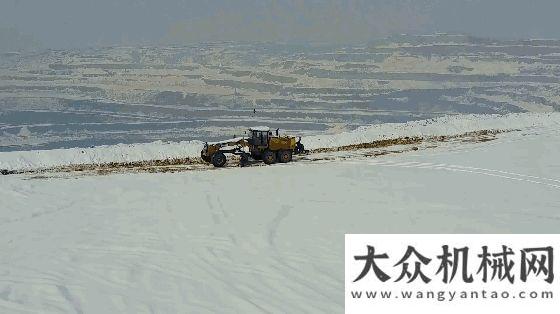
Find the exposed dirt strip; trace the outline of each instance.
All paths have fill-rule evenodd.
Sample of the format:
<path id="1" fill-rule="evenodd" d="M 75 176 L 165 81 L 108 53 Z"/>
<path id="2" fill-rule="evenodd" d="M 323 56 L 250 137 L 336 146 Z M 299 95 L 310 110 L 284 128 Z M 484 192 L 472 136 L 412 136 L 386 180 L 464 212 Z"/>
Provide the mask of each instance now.
<path id="1" fill-rule="evenodd" d="M 151 173 L 174 172 L 196 170 L 208 170 L 214 168 L 198 157 L 192 158 L 182 158 L 128 162 L 117 162 L 94 164 L 83 164 L 27 170 L 1 170 L 1 175 L 24 174 L 34 174 L 39 175 L 34 178 L 42 178 L 41 174 L 65 173 L 76 172 L 78 173 L 99 175 L 123 172 L 147 172 Z M 419 149 L 414 145 L 418 145 L 428 142 L 445 142 L 453 140 L 459 140 L 467 142 L 483 142 L 495 139 L 498 134 L 518 130 L 480 130 L 482 131 L 470 132 L 458 135 L 448 136 L 416 137 L 406 137 L 391 139 L 373 141 L 368 143 L 362 143 L 329 148 L 312 149 L 303 160 L 309 161 L 328 160 L 333 158 L 321 156 L 325 153 L 344 152 L 393 147 L 394 146 L 414 146 L 409 149 L 396 151 L 392 152 L 388 151 L 364 152 L 361 156 L 372 157 L 380 156 L 392 153 L 400 153 Z M 231 158 L 227 166 L 231 167 L 237 159 Z M 312 155 L 319 155 L 316 159 Z M 253 163 L 253 165 L 260 165 L 260 163 Z"/>

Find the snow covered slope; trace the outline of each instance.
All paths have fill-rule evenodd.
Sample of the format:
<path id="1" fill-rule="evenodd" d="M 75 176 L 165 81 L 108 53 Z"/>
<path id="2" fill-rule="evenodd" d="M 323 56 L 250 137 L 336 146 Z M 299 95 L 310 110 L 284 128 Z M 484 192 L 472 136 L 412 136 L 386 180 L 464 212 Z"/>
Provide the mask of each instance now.
<path id="1" fill-rule="evenodd" d="M 526 116 L 528 129 L 499 135 L 497 140 L 480 143 L 454 142 L 433 149 L 369 158 L 244 168 L 228 168 L 214 171 L 155 174 L 126 174 L 29 180 L 27 175 L 0 176 L 0 231 L 3 235 L 0 245 L 0 313 L 52 312 L 57 313 L 243 313 L 264 312 L 287 313 L 316 312 L 342 312 L 344 307 L 344 233 L 555 233 L 560 229 L 560 131 L 553 116 L 532 122 L 535 116 Z M 513 117 L 511 124 L 505 121 L 496 128 L 519 128 L 523 117 Z M 479 127 L 490 128 L 488 119 Z M 467 131 L 458 127 L 453 132 Z"/>
<path id="2" fill-rule="evenodd" d="M 469 115 L 447 116 L 434 119 L 399 123 L 380 124 L 359 128 L 355 131 L 331 135 L 303 137 L 302 141 L 308 149 L 335 147 L 340 146 L 371 142 L 376 140 L 418 136 L 423 137 L 447 135 L 456 135 L 481 130 L 501 130 L 524 129 L 535 127 L 560 127 L 560 113 L 533 114 L 526 113 L 522 114 L 494 115 Z M 158 160 L 199 156 L 203 143 L 199 141 L 171 142 L 163 142 L 159 141 L 154 143 L 104 146 L 89 148 L 62 149 L 41 151 L 21 151 L 0 153 L 0 169 L 15 170 L 24 170 L 53 167 L 65 165 L 94 164 L 113 162 L 129 162 L 149 160 Z"/>
<path id="3" fill-rule="evenodd" d="M 404 123 L 388 123 L 361 127 L 353 131 L 344 133 L 337 135 L 330 135 L 314 136 L 305 138 L 306 147 L 313 149 L 318 148 L 335 147 L 369 142 L 384 139 L 392 139 L 402 137 L 425 137 L 451 135 L 460 135 L 468 132 L 472 132 L 482 130 L 504 130 L 525 129 L 535 127 L 560 127 L 560 111 L 555 113 L 537 114 L 526 113 L 520 114 L 494 115 L 463 115 L 445 116 L 428 120 L 412 121 Z"/>
<path id="4" fill-rule="evenodd" d="M 88 148 L 79 148 L 48 150 L 30 151 L 0 152 L 0 169 L 15 170 L 25 170 L 54 167 L 65 165 L 92 164 L 97 164 L 115 162 L 128 162 L 150 160 L 161 160 L 168 159 L 200 156 L 203 143 L 199 141 L 167 142 L 156 141 L 152 143 L 111 145 Z"/>

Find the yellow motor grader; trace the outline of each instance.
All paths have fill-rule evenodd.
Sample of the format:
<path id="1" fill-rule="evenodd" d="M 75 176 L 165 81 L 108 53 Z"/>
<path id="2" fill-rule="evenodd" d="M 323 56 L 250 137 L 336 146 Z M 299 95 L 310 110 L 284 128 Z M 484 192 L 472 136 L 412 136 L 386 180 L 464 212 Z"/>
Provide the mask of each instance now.
<path id="1" fill-rule="evenodd" d="M 240 166 L 246 166 L 249 162 L 249 158 L 256 160 L 261 160 L 266 164 L 273 164 L 277 162 L 286 163 L 292 161 L 292 156 L 306 152 L 304 146 L 301 142 L 301 137 L 297 141 L 295 137 L 279 135 L 279 131 L 277 128 L 275 136 L 269 127 L 255 127 L 249 128 L 247 137 L 241 137 L 214 143 L 205 143 L 203 150 L 201 152 L 201 158 L 205 161 L 212 164 L 216 167 L 221 167 L 225 166 L 227 159 L 226 154 L 235 155 L 240 156 Z"/>

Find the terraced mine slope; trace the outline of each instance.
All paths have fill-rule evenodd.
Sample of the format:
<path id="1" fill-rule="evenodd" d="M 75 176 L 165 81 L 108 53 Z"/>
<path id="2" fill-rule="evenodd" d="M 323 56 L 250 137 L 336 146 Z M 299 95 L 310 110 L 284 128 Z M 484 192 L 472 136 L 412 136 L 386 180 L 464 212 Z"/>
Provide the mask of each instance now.
<path id="1" fill-rule="evenodd" d="M 247 126 L 265 124 L 301 135 L 328 134 L 357 128 L 362 125 L 433 118 L 444 114 L 477 113 L 547 112 L 560 110 L 560 40 L 531 40 L 501 41 L 457 35 L 433 35 L 429 36 L 398 36 L 358 46 L 226 43 L 201 44 L 183 47 L 112 47 L 84 50 L 48 51 L 32 54 L 5 54 L 0 57 L 0 151 L 91 146 L 105 144 L 148 142 L 156 140 L 213 140 L 242 133 Z"/>

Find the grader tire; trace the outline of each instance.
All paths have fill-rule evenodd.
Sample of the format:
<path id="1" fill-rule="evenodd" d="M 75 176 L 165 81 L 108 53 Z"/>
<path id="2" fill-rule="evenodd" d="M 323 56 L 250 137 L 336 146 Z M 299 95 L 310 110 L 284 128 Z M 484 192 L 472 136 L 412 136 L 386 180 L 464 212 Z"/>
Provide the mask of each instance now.
<path id="1" fill-rule="evenodd" d="M 273 164 L 276 162 L 276 156 L 275 152 L 268 150 L 266 150 L 262 155 L 263 162 L 268 165 Z"/>
<path id="2" fill-rule="evenodd" d="M 288 150 L 281 150 L 279 151 L 278 152 L 278 161 L 281 163 L 287 163 L 291 161 L 292 159 L 292 151 Z"/>
<path id="3" fill-rule="evenodd" d="M 225 155 L 221 152 L 216 152 L 212 157 L 212 164 L 216 167 L 222 167 L 226 165 L 227 159 Z"/>
<path id="4" fill-rule="evenodd" d="M 244 167 L 248 165 L 249 163 L 249 155 L 247 154 L 244 154 L 240 155 L 240 164 L 239 162 L 240 167 Z"/>

